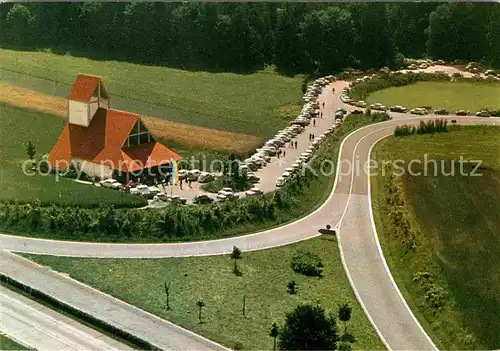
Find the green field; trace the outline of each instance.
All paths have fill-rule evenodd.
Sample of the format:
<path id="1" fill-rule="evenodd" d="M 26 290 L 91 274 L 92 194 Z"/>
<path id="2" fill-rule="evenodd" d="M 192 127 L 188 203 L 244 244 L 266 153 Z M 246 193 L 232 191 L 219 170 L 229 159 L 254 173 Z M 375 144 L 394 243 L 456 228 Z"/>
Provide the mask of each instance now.
<path id="1" fill-rule="evenodd" d="M 29 349 L 19 344 L 6 336 L 2 334 L 0 334 L 0 350 L 29 350 Z"/>
<path id="2" fill-rule="evenodd" d="M 347 329 L 357 340 L 352 346 L 356 349 L 383 349 L 383 345 L 356 300 L 343 270 L 336 241 L 330 238 L 317 238 L 305 242 L 274 249 L 245 253 L 238 263 L 242 276 L 233 275 L 233 263 L 229 256 L 221 256 L 157 259 L 83 259 L 27 255 L 31 259 L 60 271 L 68 273 L 74 278 L 98 289 L 230 347 L 240 341 L 245 349 L 272 350 L 272 339 L 268 335 L 272 322 L 283 324 L 284 313 L 291 310 L 301 302 L 319 303 L 327 310 L 336 312 L 338 304 L 349 302 L 353 309 L 353 315 Z M 306 277 L 296 273 L 290 267 L 292 257 L 299 248 L 320 254 L 325 268 L 323 278 Z M 171 281 L 171 310 L 167 311 L 164 289 L 165 280 Z M 202 298 L 206 304 L 203 310 L 204 323 L 199 323 L 196 302 Z M 290 295 L 287 291 L 287 283 L 293 279 L 298 285 L 298 294 Z M 242 298 L 246 295 L 246 318 L 242 314 Z"/>
<path id="3" fill-rule="evenodd" d="M 27 159 L 26 150 L 27 143 L 31 141 L 35 146 L 38 152 L 42 154 L 50 152 L 58 137 L 63 127 L 63 121 L 57 118 L 31 111 L 23 110 L 0 103 L 0 123 L 2 127 L 0 134 L 0 202 L 12 200 L 23 202 L 39 200 L 43 203 L 74 204 L 91 207 L 95 207 L 101 204 L 113 204 L 118 207 L 143 206 L 146 202 L 139 197 L 107 189 L 77 183 L 70 179 L 62 178 L 57 181 L 53 175 L 45 176 L 38 175 L 32 176 L 25 175 L 22 170 L 22 162 Z"/>
<path id="4" fill-rule="evenodd" d="M 500 202 L 498 196 L 500 192 L 500 127 L 471 126 L 467 127 L 452 127 L 450 132 L 442 134 L 389 138 L 379 143 L 374 149 L 373 156 L 374 160 L 423 159 L 424 152 L 432 159 L 445 162 L 447 174 L 451 169 L 451 160 L 458 160 L 462 155 L 465 160 L 483 160 L 480 177 L 434 175 L 432 164 L 428 176 L 414 176 L 406 175 L 400 179 L 412 225 L 418 244 L 416 251 L 405 254 L 401 239 L 394 234 L 396 230 L 389 216 L 390 208 L 385 201 L 387 178 L 381 175 L 372 177 L 373 210 L 378 233 L 390 268 L 403 294 L 419 320 L 440 349 L 498 349 L 500 345 L 500 248 Z M 443 307 L 440 311 L 430 306 L 434 298 L 424 283 L 415 281 L 417 275 L 428 274 Z M 414 168 L 423 172 L 423 166 Z M 471 167 L 466 166 L 467 173 L 471 171 Z M 439 292 L 440 287 L 444 289 L 443 294 Z"/>
<path id="5" fill-rule="evenodd" d="M 379 102 L 387 106 L 396 105 L 398 104 L 410 108 L 427 106 L 433 109 L 444 108 L 450 111 L 455 111 L 461 109 L 468 110 L 475 112 L 483 109 L 500 110 L 500 84 L 496 83 L 456 82 L 440 82 L 423 81 L 400 87 L 393 87 L 373 92 L 366 97 L 367 103 L 375 103 Z"/>
<path id="6" fill-rule="evenodd" d="M 301 93 L 302 75 L 291 78 L 282 76 L 269 69 L 250 74 L 195 72 L 156 66 L 148 66 L 116 61 L 99 61 L 67 55 L 60 55 L 44 52 L 28 52 L 5 50 L 1 49 L 0 54 L 0 80 L 12 84 L 28 88 L 49 94 L 66 97 L 77 73 L 85 73 L 101 76 L 111 96 L 111 102 L 113 107 L 146 115 L 199 126 L 259 136 L 263 138 L 269 136 L 297 115 L 301 107 Z"/>

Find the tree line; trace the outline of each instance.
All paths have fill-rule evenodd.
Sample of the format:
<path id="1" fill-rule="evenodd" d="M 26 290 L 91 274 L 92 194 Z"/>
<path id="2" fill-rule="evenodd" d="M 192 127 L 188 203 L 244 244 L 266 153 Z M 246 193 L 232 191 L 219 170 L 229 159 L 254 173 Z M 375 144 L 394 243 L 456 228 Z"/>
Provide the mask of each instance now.
<path id="1" fill-rule="evenodd" d="M 407 57 L 422 57 L 427 55 L 437 59 L 483 60 L 494 65 L 500 65 L 500 3 L 399 3 L 387 4 L 376 3 L 339 4 L 317 3 L 109 3 L 88 2 L 84 3 L 54 3 L 0 4 L 0 44 L 6 48 L 36 49 L 49 48 L 54 52 L 78 54 L 99 59 L 117 59 L 191 69 L 249 71 L 273 64 L 282 72 L 330 73 L 348 67 L 365 68 L 397 65 L 403 55 Z"/>

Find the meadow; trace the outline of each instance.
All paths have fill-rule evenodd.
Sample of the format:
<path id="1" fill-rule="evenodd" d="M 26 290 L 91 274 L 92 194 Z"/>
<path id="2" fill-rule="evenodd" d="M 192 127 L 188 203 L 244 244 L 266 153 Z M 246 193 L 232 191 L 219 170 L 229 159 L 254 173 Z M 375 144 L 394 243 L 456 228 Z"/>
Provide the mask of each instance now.
<path id="1" fill-rule="evenodd" d="M 38 200 L 45 204 L 77 204 L 84 207 L 97 207 L 101 204 L 112 204 L 118 207 L 131 207 L 144 206 L 146 202 L 142 198 L 125 193 L 92 186 L 79 184 L 68 178 L 61 178 L 57 181 L 53 175 L 46 176 L 36 175 L 30 176 L 23 173 L 22 164 L 27 158 L 26 148 L 29 141 L 33 143 L 39 153 L 44 154 L 50 152 L 58 137 L 64 125 L 62 120 L 52 116 L 21 109 L 0 103 L 0 123 L 2 127 L 0 131 L 0 202 L 9 201 L 25 202 Z"/>
<path id="2" fill-rule="evenodd" d="M 142 116 L 144 122 L 148 129 L 157 139 L 161 140 L 171 148 L 173 148 L 184 157 L 188 157 L 201 153 L 206 154 L 235 152 L 237 154 L 245 154 L 250 150 L 260 145 L 260 138 L 256 136 L 213 129 L 195 126 L 177 122 L 173 122 L 154 117 Z M 58 96 L 46 94 L 33 90 L 0 82 L 0 101 L 10 105 L 24 109 L 33 110 L 48 114 L 67 120 L 67 99 Z"/>
<path id="3" fill-rule="evenodd" d="M 406 252 L 389 216 L 390 208 L 386 200 L 388 178 L 381 175 L 372 177 L 373 212 L 377 230 L 389 267 L 403 294 L 420 322 L 440 349 L 497 349 L 500 345 L 500 262 L 500 238 L 498 230 L 500 226 L 500 203 L 498 197 L 500 190 L 500 127 L 471 126 L 465 127 L 453 126 L 450 132 L 439 134 L 388 138 L 377 144 L 371 157 L 376 160 L 403 160 L 422 159 L 425 152 L 431 160 L 443 161 L 447 173 L 451 170 L 452 160 L 459 160 L 461 155 L 466 160 L 482 160 L 479 177 L 434 175 L 432 165 L 428 176 L 404 176 L 400 179 L 411 226 L 416 238 L 417 246 L 415 251 Z M 474 166 L 469 165 L 463 168 L 470 172 Z"/>
<path id="4" fill-rule="evenodd" d="M 115 61 L 100 61 L 66 55 L 59 55 L 47 52 L 27 52 L 1 49 L 0 54 L 0 77 L 3 82 L 57 96 L 66 97 L 77 74 L 83 73 L 101 76 L 107 89 L 110 93 L 112 105 L 116 108 L 180 123 L 202 127 L 252 135 L 262 138 L 268 137 L 298 114 L 302 105 L 301 96 L 302 76 L 286 77 L 278 74 L 270 67 L 252 74 L 214 73 L 199 71 L 185 71 L 166 67 L 141 65 Z"/>
<path id="5" fill-rule="evenodd" d="M 321 237 L 288 246 L 260 251 L 244 253 L 237 263 L 242 275 L 237 277 L 233 272 L 233 260 L 228 256 L 217 256 L 159 259 L 87 259 L 26 255 L 30 259 L 59 271 L 67 273 L 73 278 L 136 306 L 232 348 L 236 343 L 241 343 L 244 349 L 272 350 L 273 341 L 269 334 L 272 323 L 283 324 L 284 314 L 301 303 L 321 304 L 327 311 L 336 312 L 339 304 L 347 302 L 354 308 L 352 318 L 348 325 L 348 332 L 354 336 L 353 349 L 385 349 L 354 296 L 342 266 L 336 239 Z M 323 277 L 307 277 L 294 272 L 290 266 L 293 255 L 300 249 L 318 253 L 325 267 Z M 203 309 L 203 323 L 199 323 L 196 302 L 202 298 L 206 305 Z M 292 280 L 297 283 L 298 293 L 293 295 L 287 292 L 287 283 Z M 165 281 L 170 282 L 170 310 L 166 309 Z M 246 297 L 245 317 L 242 312 L 243 295 Z M 338 322 L 340 336 L 344 326 Z"/>
<path id="6" fill-rule="evenodd" d="M 500 110 L 500 84 L 496 83 L 489 83 L 467 82 L 462 81 L 456 82 L 422 81 L 399 87 L 392 87 L 376 91 L 369 94 L 365 99 L 367 103 L 381 103 L 387 106 L 400 104 L 408 108 L 421 107 L 427 106 L 433 109 L 444 108 L 450 111 L 455 111 L 461 109 L 468 110 L 475 112 L 482 109 L 495 110 Z"/>

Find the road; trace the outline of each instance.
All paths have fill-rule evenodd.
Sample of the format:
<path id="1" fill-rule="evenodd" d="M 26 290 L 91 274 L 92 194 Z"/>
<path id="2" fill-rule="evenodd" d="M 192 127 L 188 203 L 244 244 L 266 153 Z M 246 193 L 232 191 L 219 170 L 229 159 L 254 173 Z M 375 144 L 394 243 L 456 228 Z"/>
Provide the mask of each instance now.
<path id="1" fill-rule="evenodd" d="M 0 285 L 0 311 L 2 316 L 1 331 L 14 340 L 21 342 L 22 344 L 41 351 L 64 350 L 131 350 L 132 348 L 90 328 L 70 318 L 60 314 L 30 299 L 16 293 Z"/>
<path id="2" fill-rule="evenodd" d="M 337 163 L 337 175 L 334 187 L 327 200 L 316 210 L 307 216 L 287 225 L 253 234 L 225 239 L 199 242 L 162 244 L 109 244 L 54 241 L 5 235 L 1 236 L 1 248 L 13 251 L 61 256 L 117 258 L 176 257 L 225 254 L 231 252 L 233 246 L 237 246 L 244 251 L 258 250 L 285 245 L 311 238 L 319 235 L 317 230 L 329 224 L 338 230 L 339 245 L 343 263 L 349 279 L 357 297 L 385 345 L 390 349 L 401 350 L 430 350 L 436 348 L 413 315 L 399 291 L 388 268 L 379 243 L 372 217 L 369 193 L 370 186 L 368 173 L 363 171 L 356 172 L 347 166 L 368 160 L 373 146 L 379 140 L 392 134 L 395 126 L 404 123 L 417 123 L 423 119 L 429 119 L 444 116 L 416 116 L 392 113 L 393 120 L 364 127 L 353 132 L 343 140 Z M 338 94 L 346 82 L 333 82 L 320 97 L 320 103 L 325 102 L 324 123 L 331 122 L 331 115 L 336 108 L 345 106 L 340 100 Z M 457 124 L 500 124 L 495 118 L 460 117 L 449 117 L 457 120 Z M 335 87 L 336 95 L 331 93 L 331 87 Z"/>

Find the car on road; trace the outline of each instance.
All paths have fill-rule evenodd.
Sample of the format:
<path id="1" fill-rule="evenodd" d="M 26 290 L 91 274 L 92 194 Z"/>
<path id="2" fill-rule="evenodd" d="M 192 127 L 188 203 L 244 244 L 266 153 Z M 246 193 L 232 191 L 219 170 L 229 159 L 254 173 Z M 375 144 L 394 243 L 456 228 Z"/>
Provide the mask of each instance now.
<path id="1" fill-rule="evenodd" d="M 202 194 L 197 196 L 193 199 L 193 203 L 196 204 L 209 204 L 214 202 L 214 199 L 205 194 Z"/>
<path id="2" fill-rule="evenodd" d="M 475 113 L 477 114 L 474 114 L 478 117 L 490 117 L 490 113 L 486 110 L 482 110 Z"/>
<path id="3" fill-rule="evenodd" d="M 422 108 L 414 108 L 410 110 L 411 115 L 412 114 L 419 115 L 425 115 L 429 112 L 426 109 Z"/>
<path id="4" fill-rule="evenodd" d="M 461 110 L 459 110 L 455 112 L 456 115 L 461 116 L 465 116 L 469 115 L 469 111 Z"/>
<path id="5" fill-rule="evenodd" d="M 446 109 L 442 108 L 438 108 L 440 109 L 436 109 L 434 112 L 435 114 L 440 115 L 448 115 L 449 113 Z"/>
<path id="6" fill-rule="evenodd" d="M 391 106 L 390 109 L 391 112 L 396 112 L 403 113 L 407 111 L 408 110 L 404 107 L 400 105 L 393 105 L 395 106 Z"/>

